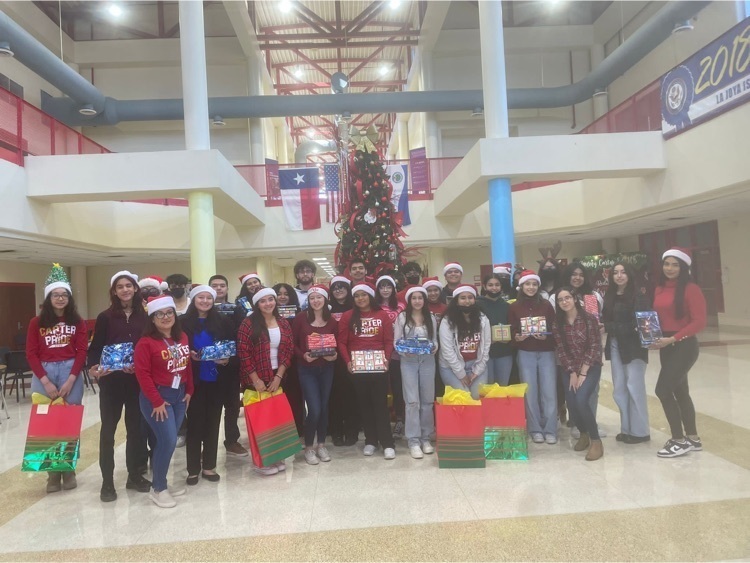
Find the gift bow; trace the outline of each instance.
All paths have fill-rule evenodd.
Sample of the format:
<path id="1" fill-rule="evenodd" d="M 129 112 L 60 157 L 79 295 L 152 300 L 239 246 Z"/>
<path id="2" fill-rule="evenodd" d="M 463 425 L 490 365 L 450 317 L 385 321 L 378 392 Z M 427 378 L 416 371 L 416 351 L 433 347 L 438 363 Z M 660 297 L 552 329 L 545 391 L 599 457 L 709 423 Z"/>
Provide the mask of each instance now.
<path id="1" fill-rule="evenodd" d="M 34 392 L 32 394 L 32 405 L 65 405 L 65 400 L 61 397 L 59 397 L 53 401 L 48 397 L 40 393 Z"/>
<path id="2" fill-rule="evenodd" d="M 370 125 L 366 131 L 361 131 L 352 125 L 349 132 L 351 140 L 356 144 L 356 150 L 360 150 L 364 152 L 376 152 L 376 148 L 374 144 L 378 139 L 378 131 L 374 125 Z"/>
<path id="3" fill-rule="evenodd" d="M 249 389 L 245 390 L 243 396 L 243 405 L 245 406 L 256 403 L 280 394 L 283 394 L 283 390 L 280 388 L 273 393 L 265 391 L 259 392 L 255 390 Z"/>
<path id="4" fill-rule="evenodd" d="M 527 392 L 528 384 L 526 383 L 516 384 L 508 386 L 501 386 L 496 383 L 490 384 L 479 384 L 479 393 L 482 398 L 494 398 L 517 397 L 523 398 Z"/>
<path id="5" fill-rule="evenodd" d="M 459 389 L 455 389 L 449 386 L 446 386 L 442 402 L 443 405 L 481 405 L 481 401 L 473 399 L 469 391 Z"/>

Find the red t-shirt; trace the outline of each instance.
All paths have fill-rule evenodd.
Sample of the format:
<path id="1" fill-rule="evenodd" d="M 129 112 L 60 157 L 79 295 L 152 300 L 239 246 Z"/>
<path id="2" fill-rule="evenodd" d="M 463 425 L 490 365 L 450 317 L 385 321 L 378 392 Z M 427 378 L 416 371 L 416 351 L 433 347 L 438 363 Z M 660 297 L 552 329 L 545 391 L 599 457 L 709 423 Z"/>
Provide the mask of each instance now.
<path id="1" fill-rule="evenodd" d="M 164 386 L 171 387 L 175 376 L 180 376 L 180 383 L 185 385 L 185 393 L 193 396 L 194 388 L 190 352 L 187 334 L 183 333 L 179 342 L 169 339 L 146 337 L 141 338 L 136 345 L 134 353 L 135 373 L 141 389 L 155 409 L 165 403 L 156 386 Z"/>
<path id="2" fill-rule="evenodd" d="M 338 335 L 337 342 L 339 354 L 347 365 L 351 360 L 351 350 L 384 350 L 386 358 L 390 358 L 393 354 L 394 344 L 393 326 L 387 314 L 381 310 L 376 310 L 361 314 L 361 322 L 362 330 L 356 335 L 350 327 L 353 309 L 344 313 L 338 324 Z"/>
<path id="3" fill-rule="evenodd" d="M 41 362 L 57 362 L 74 359 L 74 363 L 71 369 L 71 374 L 78 375 L 85 364 L 88 347 L 87 329 L 84 319 L 75 325 L 67 324 L 62 317 L 59 323 L 49 328 L 43 328 L 39 326 L 39 317 L 35 317 L 30 321 L 27 333 L 26 354 L 29 365 L 36 377 L 41 378 L 47 375 Z"/>
<path id="4" fill-rule="evenodd" d="M 459 350 L 464 361 L 475 360 L 477 359 L 481 336 L 481 332 L 477 332 L 472 335 L 470 335 L 465 338 L 459 340 Z"/>
<path id="5" fill-rule="evenodd" d="M 442 319 L 444 315 L 448 305 L 440 302 L 436 303 L 427 302 L 428 310 L 435 315 L 435 316 L 439 324 Z"/>

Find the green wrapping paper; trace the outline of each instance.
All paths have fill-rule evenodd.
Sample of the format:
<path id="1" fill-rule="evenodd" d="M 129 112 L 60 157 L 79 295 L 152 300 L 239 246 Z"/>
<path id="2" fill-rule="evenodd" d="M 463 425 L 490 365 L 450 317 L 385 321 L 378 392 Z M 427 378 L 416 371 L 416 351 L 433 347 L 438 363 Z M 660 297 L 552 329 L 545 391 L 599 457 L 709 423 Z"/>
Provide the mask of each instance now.
<path id="1" fill-rule="evenodd" d="M 484 451 L 486 459 L 491 460 L 528 460 L 527 434 L 525 428 L 510 428 L 486 427 L 484 434 Z"/>
<path id="2" fill-rule="evenodd" d="M 25 472 L 44 472 L 48 471 L 59 472 L 69 472 L 75 470 L 80 454 L 80 441 L 77 437 L 64 440 L 28 439 L 25 447 L 21 470 Z"/>
<path id="3" fill-rule="evenodd" d="M 45 472 L 49 471 L 62 472 L 74 471 L 80 454 L 80 436 L 84 406 L 78 405 L 43 404 L 36 402 L 32 407 L 22 463 L 22 471 L 33 472 Z M 33 401 L 48 400 L 46 397 L 32 396 Z"/>

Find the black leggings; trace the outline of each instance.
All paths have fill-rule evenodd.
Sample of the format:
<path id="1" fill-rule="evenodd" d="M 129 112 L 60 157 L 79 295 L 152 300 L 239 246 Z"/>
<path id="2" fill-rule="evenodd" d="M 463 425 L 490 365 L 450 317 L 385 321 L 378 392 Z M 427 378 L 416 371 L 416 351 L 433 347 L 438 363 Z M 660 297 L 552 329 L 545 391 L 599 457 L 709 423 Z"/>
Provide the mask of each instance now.
<path id="1" fill-rule="evenodd" d="M 686 435 L 697 435 L 695 409 L 689 393 L 688 373 L 696 361 L 699 355 L 699 345 L 696 337 L 691 337 L 660 349 L 661 369 L 656 386 L 655 393 L 661 402 L 674 439 L 680 439 Z"/>

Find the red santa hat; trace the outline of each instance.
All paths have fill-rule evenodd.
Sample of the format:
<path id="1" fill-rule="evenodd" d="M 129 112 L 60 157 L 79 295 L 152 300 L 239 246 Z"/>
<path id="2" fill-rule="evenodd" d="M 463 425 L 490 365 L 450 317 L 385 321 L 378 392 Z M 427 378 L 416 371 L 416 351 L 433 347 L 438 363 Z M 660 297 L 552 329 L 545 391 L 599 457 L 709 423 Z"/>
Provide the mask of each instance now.
<path id="1" fill-rule="evenodd" d="M 497 264 L 493 266 L 493 274 L 505 275 L 510 276 L 512 271 L 512 263 L 503 263 L 501 264 Z"/>
<path id="2" fill-rule="evenodd" d="M 126 270 L 115 273 L 111 278 L 110 284 L 111 288 L 119 278 L 123 277 L 127 277 L 137 285 L 138 283 L 138 276 Z"/>
<path id="3" fill-rule="evenodd" d="M 254 279 L 258 279 L 260 282 L 260 277 L 257 273 L 253 272 L 254 273 L 249 273 L 239 276 L 238 278 L 243 286 L 245 285 L 247 281 L 254 278 Z"/>
<path id="4" fill-rule="evenodd" d="M 336 283 L 342 283 L 351 286 L 351 282 L 352 283 L 350 279 L 344 276 L 337 275 L 332 278 L 330 282 L 329 288 Z"/>
<path id="5" fill-rule="evenodd" d="M 521 273 L 521 277 L 519 278 L 518 285 L 516 289 L 520 291 L 522 285 L 527 281 L 536 280 L 538 284 L 542 284 L 540 278 L 534 271 L 530 270 L 523 270 Z"/>
<path id="6" fill-rule="evenodd" d="M 433 277 L 427 277 L 423 278 L 422 282 L 422 286 L 425 290 L 430 287 L 436 287 L 442 290 L 443 286 L 436 275 Z"/>
<path id="7" fill-rule="evenodd" d="M 477 293 L 476 288 L 472 285 L 466 284 L 462 284 L 457 286 L 452 295 L 455 299 L 462 293 L 469 293 L 476 297 Z"/>
<path id="8" fill-rule="evenodd" d="M 426 299 L 427 293 L 427 292 L 425 288 L 421 286 L 411 286 L 406 292 L 405 296 L 405 300 L 408 304 L 410 299 L 411 295 L 417 292 L 423 293 Z"/>
<path id="9" fill-rule="evenodd" d="M 204 292 L 210 294 L 215 301 L 217 295 L 216 291 L 211 287 L 207 285 L 199 285 L 194 287 L 193 287 L 189 294 L 189 298 L 192 300 L 199 294 Z"/>
<path id="10" fill-rule="evenodd" d="M 146 287 L 153 287 L 161 291 L 165 291 L 169 288 L 167 284 L 161 277 L 154 275 L 148 275 L 138 281 L 138 286 L 142 289 Z"/>
<path id="11" fill-rule="evenodd" d="M 375 296 L 375 289 L 372 284 L 365 282 L 355 285 L 352 289 L 352 295 L 359 291 L 363 291 L 369 295 L 374 298 Z"/>
<path id="12" fill-rule="evenodd" d="M 325 286 L 317 284 L 312 286 L 308 290 L 308 300 L 310 295 L 316 293 L 322 295 L 325 299 L 329 299 L 329 295 L 328 290 Z"/>
<path id="13" fill-rule="evenodd" d="M 685 248 L 679 247 L 673 247 L 663 253 L 662 260 L 666 259 L 668 257 L 673 257 L 681 260 L 687 264 L 687 266 L 691 266 L 692 260 L 689 250 Z"/>
<path id="14" fill-rule="evenodd" d="M 255 307 L 259 300 L 267 296 L 274 296 L 274 299 L 278 297 L 275 291 L 271 288 L 262 288 L 253 295 L 252 302 Z"/>
<path id="15" fill-rule="evenodd" d="M 446 272 L 451 269 L 456 269 L 460 271 L 463 275 L 463 269 L 461 265 L 457 262 L 449 262 L 447 263 L 446 263 L 443 269 L 443 274 L 444 276 Z"/>
<path id="16" fill-rule="evenodd" d="M 176 312 L 176 307 L 173 298 L 170 296 L 161 296 L 157 297 L 153 297 L 149 298 L 147 305 L 147 310 L 149 317 L 158 311 L 170 308 L 174 309 Z"/>
<path id="17" fill-rule="evenodd" d="M 380 275 L 382 276 L 378 277 L 376 282 L 375 287 L 379 287 L 381 282 L 384 281 L 388 281 L 392 284 L 394 288 L 396 287 L 396 283 L 393 277 L 389 275 Z"/>

